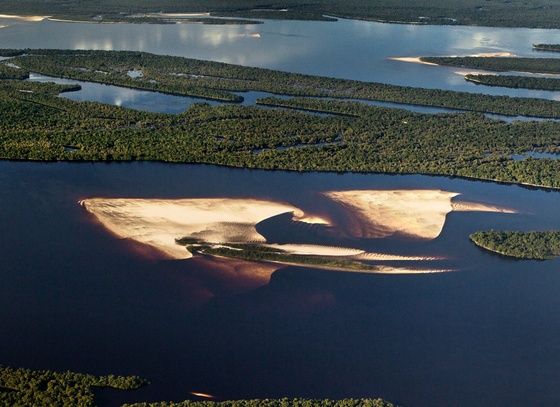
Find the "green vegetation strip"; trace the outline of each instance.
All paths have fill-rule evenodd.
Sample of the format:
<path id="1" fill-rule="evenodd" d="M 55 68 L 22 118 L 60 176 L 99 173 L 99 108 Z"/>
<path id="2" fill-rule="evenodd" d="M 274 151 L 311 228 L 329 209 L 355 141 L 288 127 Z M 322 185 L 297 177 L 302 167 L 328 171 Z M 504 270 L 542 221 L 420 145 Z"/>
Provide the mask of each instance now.
<path id="1" fill-rule="evenodd" d="M 35 371 L 21 368 L 17 369 L 0 366 L 0 405 L 14 407 L 44 406 L 95 407 L 94 392 L 95 388 L 109 387 L 122 390 L 134 390 L 149 384 L 148 381 L 137 376 L 95 376 L 87 374 L 69 372 L 59 373 L 46 370 Z M 246 400 L 226 401 L 221 402 L 201 401 L 167 402 L 124 404 L 123 407 L 239 407 L 246 406 L 287 407 L 394 407 L 394 405 L 381 399 L 347 399 L 335 401 L 330 400 L 289 399 Z"/>
<path id="2" fill-rule="evenodd" d="M 556 58 L 532 58 L 510 57 L 474 57 L 420 57 L 421 61 L 440 65 L 453 66 L 467 68 L 505 72 L 506 71 L 539 73 L 548 74 L 560 74 L 560 59 Z"/>
<path id="3" fill-rule="evenodd" d="M 539 90 L 556 91 L 560 90 L 560 79 L 552 78 L 535 77 L 511 75 L 485 75 L 467 74 L 464 78 L 468 81 L 483 85 L 516 88 L 532 89 Z"/>
<path id="4" fill-rule="evenodd" d="M 534 44 L 533 47 L 533 49 L 537 50 L 555 52 L 560 52 L 560 44 Z"/>
<path id="5" fill-rule="evenodd" d="M 91 21 L 117 19 L 138 13 L 169 12 L 185 13 L 190 12 L 212 12 L 241 17 L 315 20 L 330 16 L 391 22 L 410 22 L 420 24 L 434 24 L 550 28 L 560 28 L 560 4 L 555 0 L 500 1 L 460 0 L 433 1 L 417 0 L 398 1 L 392 0 L 310 0 L 303 2 L 299 0 L 207 0 L 203 2 L 192 0 L 160 0 L 156 2 L 152 0 L 101 0 L 91 1 L 75 0 L 55 1 L 33 0 L 2 0 L 2 13 L 8 14 L 43 15 Z"/>
<path id="6" fill-rule="evenodd" d="M 493 231 L 479 231 L 470 235 L 470 239 L 479 246 L 491 251 L 505 255 L 522 259 L 535 259 L 542 260 L 551 259 L 560 255 L 560 231 L 545 231 L 541 232 L 535 231 L 528 232 L 514 231 Z"/>
<path id="7" fill-rule="evenodd" d="M 324 399 L 320 400 L 316 399 L 305 399 L 301 398 L 295 399 L 281 398 L 283 399 L 264 399 L 242 400 L 216 402 L 212 401 L 186 401 L 182 402 L 146 403 L 126 404 L 122 407 L 398 407 L 395 405 L 381 399 L 352 399 L 334 400 Z"/>
<path id="8" fill-rule="evenodd" d="M 194 253 L 201 253 L 211 255 L 241 259 L 255 261 L 270 261 L 288 264 L 295 264 L 316 266 L 336 269 L 340 269 L 358 271 L 376 271 L 376 267 L 364 263 L 330 258 L 327 256 L 303 255 L 291 254 L 281 250 L 260 246 L 240 244 L 236 245 L 231 244 L 222 247 L 208 246 L 188 246 L 188 250 Z"/>
<path id="9" fill-rule="evenodd" d="M 22 368 L 16 369 L 0 366 L 0 405 L 14 407 L 43 406 L 95 406 L 93 388 L 110 387 L 123 390 L 132 390 L 150 384 L 147 380 L 134 376 L 123 377 L 111 375 L 107 376 L 95 376 L 71 372 L 59 373 L 46 370 L 40 371 L 34 371 Z"/>
<path id="10" fill-rule="evenodd" d="M 267 109 L 256 106 L 194 104 L 182 114 L 152 113 L 92 102 L 76 102 L 59 96 L 60 93 L 78 89 L 77 85 L 59 85 L 29 81 L 0 80 L 0 159 L 55 161 L 119 161 L 142 160 L 189 163 L 204 163 L 249 168 L 307 171 L 343 171 L 456 176 L 560 188 L 560 160 L 528 158 L 516 161 L 511 156 L 533 152 L 560 153 L 560 123 L 553 121 L 515 121 L 511 123 L 490 119 L 479 113 L 425 114 L 327 98 L 267 98 L 258 102 L 285 109 Z M 133 84 L 136 80 L 126 73 L 140 69 L 156 81 L 177 91 L 191 86 L 205 92 L 199 81 L 224 82 L 223 78 L 242 87 L 265 78 L 271 71 L 169 57 L 123 52 L 110 53 L 81 51 L 86 57 L 71 54 L 69 59 L 52 57 L 47 68 L 59 61 L 61 70 L 68 70 L 101 77 L 122 77 Z M 332 90 L 344 82 L 272 71 L 280 93 L 282 89 L 305 89 L 309 83 L 316 84 L 316 91 Z M 167 82 L 168 76 L 187 83 L 184 88 L 173 81 Z M 326 116 L 305 113 L 299 110 L 326 112 Z M 556 113 L 560 112 L 560 103 L 550 102 Z M 451 91 L 448 99 L 463 99 Z M 39 63 L 42 57 L 32 56 L 29 60 Z M 5 55 L 22 53 L 6 50 Z M 141 65 L 142 60 L 151 60 L 150 64 Z M 66 65 L 60 61 L 74 62 Z"/>

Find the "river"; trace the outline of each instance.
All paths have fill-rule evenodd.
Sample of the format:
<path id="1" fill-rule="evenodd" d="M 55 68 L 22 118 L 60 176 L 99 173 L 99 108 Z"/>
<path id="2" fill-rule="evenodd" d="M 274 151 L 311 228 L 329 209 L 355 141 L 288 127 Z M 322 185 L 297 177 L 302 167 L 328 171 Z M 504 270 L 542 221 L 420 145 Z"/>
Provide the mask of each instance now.
<path id="1" fill-rule="evenodd" d="M 508 185 L 441 177 L 259 171 L 210 166 L 151 163 L 37 163 L 0 161 L 0 217 L 4 226 L 0 235 L 0 316 L 3 365 L 102 374 L 135 374 L 148 378 L 152 384 L 135 392 L 100 391 L 99 405 L 105 406 L 134 401 L 184 400 L 196 392 L 213 394 L 219 399 L 289 397 L 335 398 L 381 397 L 405 406 L 560 405 L 557 384 L 560 291 L 559 261 L 515 261 L 484 252 L 469 242 L 468 235 L 476 230 L 499 229 L 543 230 L 560 227 L 558 214 L 559 192 Z M 441 234 L 434 240 L 422 241 L 400 237 L 356 241 L 372 250 L 447 256 L 444 265 L 457 272 L 410 275 L 355 274 L 290 266 L 276 271 L 268 284 L 258 287 L 191 260 L 163 260 L 141 246 L 108 234 L 77 202 L 90 197 L 165 198 L 259 198 L 285 202 L 304 208 L 316 208 L 319 192 L 364 189 L 434 189 L 460 193 L 461 200 L 513 208 L 519 213 L 449 212 Z M 134 49 L 322 75 L 417 86 L 476 91 L 505 92 L 467 84 L 453 70 L 387 60 L 395 56 L 456 54 L 503 51 L 529 55 L 531 43 L 560 43 L 560 31 L 540 30 L 391 25 L 343 20 L 337 23 L 271 21 L 259 26 L 145 25 L 109 25 L 44 22 L 27 23 L 10 20 L 1 24 L 0 47 Z M 305 239 L 311 232 L 297 228 L 282 215 L 258 226 L 271 239 Z M 338 238 L 337 243 L 357 243 L 351 238 Z"/>

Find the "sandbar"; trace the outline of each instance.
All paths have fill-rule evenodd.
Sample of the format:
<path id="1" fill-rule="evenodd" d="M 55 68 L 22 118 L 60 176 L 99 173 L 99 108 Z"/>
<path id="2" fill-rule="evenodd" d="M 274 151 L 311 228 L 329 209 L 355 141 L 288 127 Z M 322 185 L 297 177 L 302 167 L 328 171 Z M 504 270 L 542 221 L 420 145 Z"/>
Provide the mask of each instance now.
<path id="1" fill-rule="evenodd" d="M 164 258 L 185 259 L 194 257 L 184 246 L 176 244 L 176 239 L 187 238 L 193 241 L 212 245 L 243 244 L 253 244 L 281 249 L 291 254 L 333 257 L 382 263 L 373 270 L 357 270 L 345 268 L 334 268 L 341 271 L 395 274 L 415 274 L 454 271 L 447 269 L 427 269 L 419 267 L 391 267 L 384 263 L 395 261 L 414 261 L 419 262 L 445 259 L 443 257 L 420 255 L 410 256 L 371 252 L 351 247 L 304 244 L 271 244 L 255 229 L 258 223 L 275 216 L 290 213 L 293 221 L 324 225 L 354 238 L 382 238 L 397 234 L 414 238 L 428 240 L 436 238 L 441 233 L 448 213 L 455 211 L 484 211 L 511 213 L 515 211 L 494 205 L 453 200 L 460 193 L 438 190 L 353 190 L 349 191 L 328 191 L 320 194 L 340 206 L 343 220 L 334 216 L 333 221 L 304 212 L 300 209 L 288 203 L 259 199 L 219 198 L 163 199 L 115 198 L 90 198 L 78 202 L 94 215 L 98 222 L 117 237 L 140 243 L 156 249 Z M 225 281 L 238 281 L 253 287 L 259 286 L 268 282 L 272 273 L 279 268 L 292 264 L 288 256 L 284 262 L 263 261 L 259 262 L 202 255 L 193 259 L 217 269 Z M 312 268 L 334 269 L 318 265 Z M 303 264 L 293 264 L 308 267 Z"/>
<path id="2" fill-rule="evenodd" d="M 430 240 L 436 238 L 442 231 L 447 214 L 454 210 L 468 211 L 513 212 L 506 209 L 495 206 L 481 204 L 452 202 L 452 198 L 457 197 L 459 193 L 437 190 L 355 190 L 351 191 L 334 191 L 326 192 L 322 194 L 345 208 L 347 212 L 346 232 L 355 237 L 368 238 L 383 238 L 398 233 L 415 238 Z"/>
<path id="3" fill-rule="evenodd" d="M 24 21 L 35 22 L 41 21 L 49 17 L 50 16 L 26 16 L 12 15 L 0 14 L 0 18 L 9 19 L 16 19 Z"/>
<path id="4" fill-rule="evenodd" d="M 256 231 L 255 226 L 258 222 L 280 214 L 292 212 L 295 219 L 304 215 L 302 211 L 292 205 L 264 200 L 212 198 L 167 200 L 163 199 L 117 199 L 93 198 L 80 201 L 80 204 L 93 214 L 102 225 L 118 237 L 130 239 L 153 246 L 172 258 L 182 259 L 193 257 L 184 247 L 176 244 L 174 239 L 185 237 L 213 243 L 264 243 L 266 239 Z"/>

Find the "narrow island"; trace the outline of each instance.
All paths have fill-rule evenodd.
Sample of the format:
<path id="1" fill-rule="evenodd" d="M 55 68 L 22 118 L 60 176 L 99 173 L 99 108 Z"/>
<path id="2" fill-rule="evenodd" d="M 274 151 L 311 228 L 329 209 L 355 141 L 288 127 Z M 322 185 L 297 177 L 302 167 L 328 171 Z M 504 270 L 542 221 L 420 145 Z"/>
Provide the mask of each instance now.
<path id="1" fill-rule="evenodd" d="M 507 256 L 523 259 L 548 260 L 560 255 L 560 231 L 555 230 L 549 231 L 533 231 L 529 232 L 515 231 L 492 231 L 479 231 L 470 235 L 470 239 L 477 245 L 487 250 Z"/>
<path id="2" fill-rule="evenodd" d="M 560 52 L 560 44 L 533 44 L 533 49 L 539 51 L 559 52 Z"/>
<path id="3" fill-rule="evenodd" d="M 465 80 L 481 85 L 554 91 L 560 90 L 560 79 L 553 77 L 549 77 L 535 76 L 539 75 L 560 76 L 560 61 L 555 58 L 521 58 L 513 56 L 496 55 L 498 56 L 488 56 L 481 58 L 480 56 L 452 57 L 423 57 L 419 58 L 420 62 L 431 64 L 500 72 L 510 72 L 530 74 L 532 75 L 513 75 L 470 73 L 464 73 Z"/>

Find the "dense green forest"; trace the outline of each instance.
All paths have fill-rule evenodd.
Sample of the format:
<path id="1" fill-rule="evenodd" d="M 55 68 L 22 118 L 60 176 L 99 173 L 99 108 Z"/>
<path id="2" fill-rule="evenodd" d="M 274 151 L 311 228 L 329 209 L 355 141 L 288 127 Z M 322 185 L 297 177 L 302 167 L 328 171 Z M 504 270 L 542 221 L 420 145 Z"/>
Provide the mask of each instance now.
<path id="1" fill-rule="evenodd" d="M 0 405 L 14 407 L 45 406 L 80 406 L 84 407 L 95 406 L 94 395 L 94 388 L 107 387 L 124 390 L 132 390 L 150 384 L 147 380 L 134 376 L 125 377 L 112 375 L 106 376 L 94 376 L 86 374 L 68 372 L 60 373 L 49 371 L 34 371 L 22 368 L 16 369 L 0 366 Z"/>
<path id="2" fill-rule="evenodd" d="M 464 78 L 468 81 L 483 85 L 516 88 L 534 89 L 539 90 L 556 91 L 560 90 L 560 79 L 551 78 L 510 75 L 493 75 L 471 74 L 467 74 Z"/>
<path id="3" fill-rule="evenodd" d="M 441 65 L 462 67 L 467 68 L 506 72 L 525 72 L 549 74 L 560 74 L 560 59 L 556 58 L 533 58 L 511 57 L 480 57 L 468 56 L 466 57 L 420 57 L 421 61 Z"/>
<path id="4" fill-rule="evenodd" d="M 470 239 L 479 246 L 492 251 L 508 256 L 524 259 L 534 259 L 543 260 L 550 259 L 560 255 L 560 231 L 545 231 L 541 232 L 535 231 L 528 232 L 514 231 L 493 231 L 479 231 L 470 235 Z"/>
<path id="5" fill-rule="evenodd" d="M 560 44 L 533 44 L 533 49 L 536 50 L 546 51 L 555 52 L 560 52 Z"/>
<path id="6" fill-rule="evenodd" d="M 146 403 L 126 404 L 122 407 L 395 407 L 397 406 L 381 399 L 354 399 L 332 400 L 327 399 L 323 400 L 311 399 L 293 399 L 284 398 L 280 399 L 262 399 L 246 400 L 224 401 L 220 402 L 208 401 L 187 401 L 175 403 L 174 402 L 158 403 Z"/>
<path id="7" fill-rule="evenodd" d="M 109 387 L 122 390 L 133 390 L 148 385 L 148 381 L 137 376 L 96 376 L 68 371 L 61 373 L 45 370 L 34 371 L 22 368 L 16 369 L 0 366 L 0 405 L 8 407 L 52 406 L 69 407 L 96 407 L 94 392 L 95 388 Z M 216 402 L 206 401 L 194 401 L 126 404 L 122 407 L 247 407 L 252 406 L 279 407 L 393 407 L 394 405 L 381 399 L 312 400 L 308 399 L 267 399 L 265 400 L 243 400 Z"/>
<path id="8" fill-rule="evenodd" d="M 285 0 L 281 1 L 261 0 L 208 0 L 203 2 L 191 0 L 108 0 L 84 1 L 80 0 L 2 0 L 2 13 L 24 15 L 46 15 L 58 17 L 99 21 L 99 17 L 110 21 L 138 13 L 167 12 L 183 13 L 188 12 L 211 12 L 235 17 L 297 19 L 320 19 L 324 15 L 356 19 L 363 19 L 390 22 L 409 22 L 421 24 L 474 25 L 518 27 L 560 28 L 560 5 L 557 0 L 510 0 L 506 1 L 486 0 L 441 0 L 427 2 L 423 0 L 310 0 L 303 2 L 299 0 Z"/>
<path id="9" fill-rule="evenodd" d="M 213 106 L 203 103 L 194 104 L 183 113 L 174 115 L 144 112 L 92 102 L 76 102 L 57 95 L 77 87 L 27 81 L 0 80 L 0 159 L 93 161 L 106 160 L 147 160 L 188 163 L 208 163 L 238 167 L 306 171 L 345 171 L 391 173 L 416 173 L 459 176 L 560 188 L 560 160 L 528 158 L 514 161 L 511 154 L 522 154 L 534 151 L 560 153 L 560 123 L 553 121 L 520 121 L 508 122 L 490 119 L 479 113 L 424 114 L 326 98 L 267 98 L 259 102 L 284 109 L 275 109 L 227 104 Z M 111 53 L 125 61 L 120 67 L 116 64 L 103 67 L 106 72 L 120 70 L 126 72 L 140 67 L 129 63 L 130 53 Z M 235 71 L 235 66 L 213 65 L 211 73 L 203 70 L 207 65 L 199 60 L 201 76 L 213 76 L 211 80 L 218 80 L 216 66 L 226 72 Z M 180 76 L 179 58 L 168 65 L 165 58 L 157 57 L 173 76 Z M 238 67 L 237 82 L 244 83 L 254 81 L 244 68 Z M 291 74 L 285 74 L 285 87 L 293 86 Z M 328 112 L 324 116 L 307 113 L 299 110 Z M 329 80 L 318 77 L 317 81 L 327 87 Z M 82 67 L 85 73 L 100 66 Z M 164 85 L 165 74 L 158 77 Z"/>

